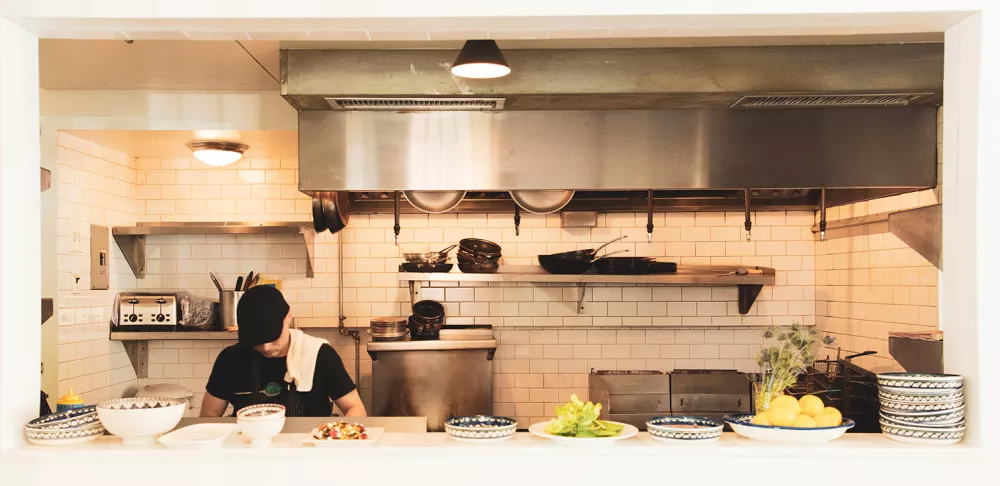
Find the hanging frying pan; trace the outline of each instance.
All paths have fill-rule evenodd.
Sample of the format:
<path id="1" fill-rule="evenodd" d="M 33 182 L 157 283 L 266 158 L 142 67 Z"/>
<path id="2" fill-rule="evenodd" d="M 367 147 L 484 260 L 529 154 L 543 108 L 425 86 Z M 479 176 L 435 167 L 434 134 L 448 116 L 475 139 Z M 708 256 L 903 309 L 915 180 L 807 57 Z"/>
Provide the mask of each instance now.
<path id="1" fill-rule="evenodd" d="M 343 229 L 348 224 L 350 216 L 350 200 L 349 193 L 345 191 L 326 191 L 316 193 L 313 199 L 313 216 L 314 228 L 318 231 L 328 230 L 332 233 L 336 233 Z"/>

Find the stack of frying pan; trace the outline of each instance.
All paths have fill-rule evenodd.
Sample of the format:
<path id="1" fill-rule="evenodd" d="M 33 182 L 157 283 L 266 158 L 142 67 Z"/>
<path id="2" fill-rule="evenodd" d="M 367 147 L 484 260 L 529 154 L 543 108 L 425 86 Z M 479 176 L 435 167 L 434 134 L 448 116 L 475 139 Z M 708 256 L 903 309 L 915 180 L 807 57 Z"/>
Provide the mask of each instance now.
<path id="1" fill-rule="evenodd" d="M 658 273 L 672 273 L 677 271 L 677 264 L 670 262 L 658 262 L 654 259 L 649 257 L 619 257 L 609 258 L 610 255 L 626 252 L 629 250 L 620 250 L 607 253 L 601 257 L 597 255 L 599 251 L 612 243 L 627 238 L 627 236 L 622 236 L 606 243 L 595 249 L 588 249 L 538 256 L 539 264 L 548 272 L 554 274 L 582 274 L 596 267 L 597 272 L 601 274 L 634 275 Z"/>
<path id="2" fill-rule="evenodd" d="M 332 233 L 336 233 L 343 229 L 348 224 L 350 216 L 350 201 L 349 192 L 343 191 L 319 191 L 314 194 L 312 201 L 313 224 L 317 233 L 328 230 Z"/>
<path id="3" fill-rule="evenodd" d="M 501 246 L 491 241 L 475 238 L 465 238 L 460 241 L 457 257 L 460 270 L 464 273 L 496 273 L 499 267 L 499 261 L 502 255 L 502 251 Z"/>
<path id="4" fill-rule="evenodd" d="M 412 272 L 448 273 L 454 266 L 447 262 L 449 256 L 449 252 L 458 245 L 452 245 L 444 249 L 438 251 L 424 252 L 402 252 L 405 262 L 400 265 L 402 271 Z"/>
<path id="5" fill-rule="evenodd" d="M 440 330 L 443 324 L 445 314 L 443 305 L 438 302 L 430 300 L 416 302 L 412 307 L 412 314 L 408 320 L 411 340 L 434 340 L 439 339 Z"/>

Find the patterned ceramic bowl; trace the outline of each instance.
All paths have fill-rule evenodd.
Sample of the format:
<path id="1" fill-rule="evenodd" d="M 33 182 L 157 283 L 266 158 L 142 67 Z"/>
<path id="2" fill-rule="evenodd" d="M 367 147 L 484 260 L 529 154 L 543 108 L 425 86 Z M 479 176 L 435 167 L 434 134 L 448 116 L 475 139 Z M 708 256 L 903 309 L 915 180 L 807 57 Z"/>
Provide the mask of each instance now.
<path id="1" fill-rule="evenodd" d="M 900 425 L 931 426 L 952 425 L 960 422 L 964 420 L 964 405 L 959 408 L 943 412 L 939 411 L 921 412 L 903 412 L 882 410 L 880 414 L 882 418 Z"/>
<path id="2" fill-rule="evenodd" d="M 941 445 L 954 444 L 962 440 L 965 430 L 965 423 L 964 421 L 951 427 L 935 427 L 905 426 L 896 424 L 880 418 L 880 424 L 884 435 L 893 440 L 909 443 Z"/>
<path id="3" fill-rule="evenodd" d="M 39 431 L 65 429 L 85 428 L 100 423 L 97 415 L 96 406 L 88 406 L 70 410 L 65 412 L 50 414 L 31 421 L 24 427 L 27 429 Z"/>
<path id="4" fill-rule="evenodd" d="M 121 438 L 123 443 L 128 445 L 151 444 L 156 442 L 157 437 L 173 429 L 180 420 L 187 407 L 187 400 L 183 399 L 156 397 L 138 397 L 110 400 L 100 403 L 97 407 L 98 417 L 108 432 Z"/>
<path id="5" fill-rule="evenodd" d="M 242 408 L 236 414 L 238 422 L 264 421 L 271 420 L 284 419 L 286 410 L 285 406 L 278 404 L 260 404 L 258 405 L 253 405 Z"/>
<path id="6" fill-rule="evenodd" d="M 950 402 L 932 403 L 923 403 L 899 402 L 884 400 L 880 400 L 880 406 L 882 410 L 889 413 L 910 412 L 944 412 L 953 410 L 964 406 L 964 400 Z"/>
<path id="7" fill-rule="evenodd" d="M 797 444 L 827 442 L 839 438 L 849 429 L 856 425 L 851 419 L 843 419 L 841 425 L 830 427 L 802 428 L 758 425 L 753 423 L 754 414 L 731 414 L 723 417 L 723 421 L 729 424 L 737 434 L 750 439 L 771 442 L 779 442 Z"/>
<path id="8" fill-rule="evenodd" d="M 715 441 L 721 437 L 724 426 L 722 422 L 702 417 L 680 416 L 665 416 L 654 418 L 646 422 L 646 427 L 651 437 L 655 440 L 666 442 L 674 442 L 703 443 Z"/>
<path id="9" fill-rule="evenodd" d="M 888 387 L 914 389 L 947 390 L 962 389 L 963 379 L 961 375 L 937 374 L 928 374 L 895 372 L 893 373 L 883 373 L 877 374 L 877 382 L 880 387 Z"/>
<path id="10" fill-rule="evenodd" d="M 485 442 L 494 442 L 508 439 L 516 433 L 517 421 L 508 417 L 479 415 L 450 418 L 445 423 L 445 432 L 452 438 L 459 441 L 480 443 Z"/>
<path id="11" fill-rule="evenodd" d="M 53 446 L 63 446 L 76 444 L 86 442 L 97 439 L 105 433 L 105 429 L 100 422 L 95 421 L 84 426 L 72 428 L 56 429 L 37 429 L 26 427 L 25 434 L 29 442 L 36 445 Z"/>
<path id="12" fill-rule="evenodd" d="M 880 387 L 878 391 L 878 396 L 881 401 L 887 401 L 907 403 L 917 403 L 922 404 L 939 403 L 958 402 L 964 400 L 964 393 L 962 389 L 938 390 L 931 390 L 935 394 L 927 394 L 928 390 L 917 390 L 916 394 L 912 390 Z"/>

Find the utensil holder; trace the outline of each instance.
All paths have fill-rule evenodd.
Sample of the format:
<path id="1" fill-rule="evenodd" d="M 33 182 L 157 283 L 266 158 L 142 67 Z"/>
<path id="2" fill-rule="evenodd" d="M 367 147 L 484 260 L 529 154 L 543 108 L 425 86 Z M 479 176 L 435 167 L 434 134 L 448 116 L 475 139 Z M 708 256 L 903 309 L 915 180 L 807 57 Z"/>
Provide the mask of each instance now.
<path id="1" fill-rule="evenodd" d="M 223 330 L 234 330 L 238 329 L 237 314 L 237 308 L 239 301 L 244 293 L 243 291 L 227 290 L 222 290 L 219 294 L 219 304 L 220 324 Z"/>

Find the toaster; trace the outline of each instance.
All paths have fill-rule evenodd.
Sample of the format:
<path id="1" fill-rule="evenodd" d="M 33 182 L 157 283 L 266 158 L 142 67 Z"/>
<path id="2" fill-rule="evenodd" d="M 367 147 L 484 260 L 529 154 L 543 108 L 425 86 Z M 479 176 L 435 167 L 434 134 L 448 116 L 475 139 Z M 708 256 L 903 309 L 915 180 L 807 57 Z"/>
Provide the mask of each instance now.
<path id="1" fill-rule="evenodd" d="M 174 331 L 181 320 L 179 313 L 179 297 L 177 293 L 118 293 L 116 297 L 113 316 L 112 327 L 113 331 L 153 332 Z"/>

